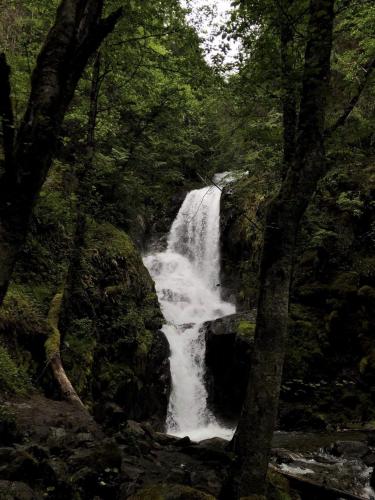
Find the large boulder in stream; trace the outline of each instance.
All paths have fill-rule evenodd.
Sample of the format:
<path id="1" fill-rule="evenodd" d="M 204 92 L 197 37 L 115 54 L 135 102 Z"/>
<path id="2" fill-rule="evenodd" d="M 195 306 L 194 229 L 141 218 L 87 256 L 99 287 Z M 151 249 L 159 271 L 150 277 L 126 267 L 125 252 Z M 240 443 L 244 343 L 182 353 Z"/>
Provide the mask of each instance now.
<path id="1" fill-rule="evenodd" d="M 204 323 L 206 346 L 206 353 L 205 357 L 207 370 L 206 375 L 206 381 L 208 392 L 208 405 L 217 415 L 225 420 L 233 420 L 237 418 L 240 412 L 244 397 L 248 378 L 250 357 L 253 344 L 255 328 L 255 311 L 251 311 L 243 313 L 231 315 Z"/>

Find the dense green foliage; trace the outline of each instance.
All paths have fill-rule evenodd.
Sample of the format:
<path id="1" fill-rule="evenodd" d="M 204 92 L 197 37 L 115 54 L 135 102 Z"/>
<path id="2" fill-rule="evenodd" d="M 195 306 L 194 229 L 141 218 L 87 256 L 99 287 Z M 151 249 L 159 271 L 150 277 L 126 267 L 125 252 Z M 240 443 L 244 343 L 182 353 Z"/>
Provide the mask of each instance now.
<path id="1" fill-rule="evenodd" d="M 13 281 L 0 316 L 1 338 L 22 372 L 26 370 L 33 383 L 53 392 L 51 379 L 46 375 L 44 344 L 50 332 L 46 320 L 52 298 L 60 289 L 73 294 L 70 281 L 74 269 L 82 278 L 77 289 L 77 311 L 63 321 L 62 354 L 74 383 L 90 402 L 93 396 L 91 364 L 108 342 L 127 342 L 131 355 L 113 372 L 114 357 L 99 376 L 99 385 L 107 380 L 109 400 L 116 400 L 117 382 L 125 369 L 130 383 L 140 387 L 151 340 L 150 332 L 160 328 L 160 319 L 154 296 L 129 237 L 142 249 L 150 237 L 167 231 L 180 199 L 180 194 L 217 171 L 228 170 L 247 172 L 228 196 L 232 222 L 225 237 L 234 261 L 224 261 L 224 275 L 235 269 L 238 282 L 231 285 L 239 306 L 245 309 L 256 306 L 258 261 L 262 245 L 262 223 L 267 201 L 279 186 L 282 168 L 282 103 L 286 93 L 299 87 L 307 33 L 308 1 L 284 2 L 250 0 L 233 2 L 231 20 L 220 29 L 224 47 L 234 38 L 242 44 L 238 57 L 227 66 L 219 56 L 212 67 L 205 60 L 198 32 L 187 22 L 186 13 L 178 0 L 125 2 L 124 17 L 87 67 L 64 122 L 58 154 L 36 205 L 31 223 L 30 234 L 16 267 Z M 365 379 L 373 380 L 374 350 L 368 306 L 373 295 L 374 263 L 370 256 L 374 238 L 373 205 L 374 111 L 373 80 L 370 76 L 352 112 L 327 141 L 327 154 L 332 167 L 306 217 L 300 237 L 300 266 L 326 254 L 324 291 L 331 306 L 312 311 L 313 286 L 320 295 L 323 277 L 304 284 L 297 273 L 298 291 L 294 294 L 291 315 L 296 340 L 303 338 L 304 345 L 296 344 L 295 361 L 286 366 L 296 380 L 310 366 L 306 351 L 341 359 L 349 354 L 352 334 L 344 325 L 353 291 L 363 299 L 349 324 L 360 323 L 355 363 Z M 331 91 L 327 126 L 333 125 L 356 94 L 374 56 L 375 9 L 370 1 L 356 2 L 337 1 Z M 60 2 L 13 1 L 0 1 L 0 43 L 12 68 L 12 97 L 17 125 L 22 117 L 30 87 L 30 78 L 38 53 Z M 342 354 L 322 352 L 305 332 L 313 332 L 316 322 L 334 336 L 344 335 L 349 348 Z M 295 34 L 289 55 L 292 63 L 291 81 L 285 82 L 280 57 L 280 19 L 291 23 Z M 130 276 L 106 282 L 105 272 L 114 273 L 114 261 L 120 258 Z M 4 372 L 13 373 L 16 367 L 1 346 Z M 82 215 L 87 223 L 85 233 L 77 244 L 77 222 Z M 109 12 L 124 2 L 108 0 L 105 5 Z M 337 225 L 358 228 L 349 235 L 338 230 Z M 239 324 L 242 333 L 252 333 L 253 324 Z M 3 389 L 15 388 L 12 374 Z M 128 296 L 138 290 L 144 292 L 143 297 Z"/>

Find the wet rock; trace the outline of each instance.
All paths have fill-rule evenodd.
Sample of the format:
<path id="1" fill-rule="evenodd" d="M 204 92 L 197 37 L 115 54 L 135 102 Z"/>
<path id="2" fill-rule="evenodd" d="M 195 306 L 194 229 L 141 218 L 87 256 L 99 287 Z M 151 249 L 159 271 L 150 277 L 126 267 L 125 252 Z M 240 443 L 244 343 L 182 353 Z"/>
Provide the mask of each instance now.
<path id="1" fill-rule="evenodd" d="M 17 481 L 12 481 L 0 480 L 0 498 L 3 500 L 36 500 L 37 497 L 34 494 L 33 490 L 28 485 L 23 482 Z"/>
<path id="2" fill-rule="evenodd" d="M 242 313 L 230 315 L 204 324 L 206 344 L 206 354 L 205 359 L 207 368 L 206 379 L 208 394 L 208 405 L 215 413 L 223 418 L 231 421 L 237 419 L 240 413 L 246 391 L 254 334 L 254 328 L 255 312 Z"/>
<path id="3" fill-rule="evenodd" d="M 283 463 L 288 464 L 293 463 L 294 459 L 290 451 L 282 448 L 275 448 L 273 449 L 272 450 L 272 456 L 277 464 L 279 464 Z"/>
<path id="4" fill-rule="evenodd" d="M 0 449 L 0 466 L 8 464 L 11 460 L 11 458 L 14 452 L 14 448 L 8 447 L 3 447 L 1 448 Z"/>
<path id="5" fill-rule="evenodd" d="M 213 437 L 215 438 L 206 439 L 199 442 L 199 445 L 208 448 L 225 452 L 229 443 L 228 440 L 221 438 L 217 437 Z"/>
<path id="6" fill-rule="evenodd" d="M 18 450 L 15 449 L 10 456 L 10 460 L 7 465 L 3 465 L 0 469 L 0 476 L 5 479 L 15 481 L 29 481 L 33 482 L 36 478 L 40 476 L 40 466 L 38 461 L 29 453 L 22 449 Z"/>
<path id="7" fill-rule="evenodd" d="M 179 440 L 180 439 L 176 437 L 171 435 L 158 432 L 156 432 L 155 435 L 155 440 L 162 445 L 167 446 L 176 444 Z"/>
<path id="8" fill-rule="evenodd" d="M 180 484 L 191 485 L 192 483 L 191 479 L 191 475 L 189 471 L 181 467 L 177 468 L 172 468 L 169 472 L 165 480 L 169 483 L 175 483 Z"/>
<path id="9" fill-rule="evenodd" d="M 364 463 L 369 467 L 375 467 L 375 454 L 374 452 L 370 452 L 365 456 L 363 458 Z"/>
<path id="10" fill-rule="evenodd" d="M 35 444 L 34 444 L 24 448 L 26 452 L 31 454 L 35 459 L 40 460 L 46 459 L 48 458 L 50 453 L 49 452 L 48 448 Z"/>
<path id="11" fill-rule="evenodd" d="M 139 438 L 139 437 L 143 437 L 145 436 L 145 432 L 141 425 L 141 424 L 132 420 L 128 420 L 127 423 L 126 428 L 126 432 L 135 436 Z"/>
<path id="12" fill-rule="evenodd" d="M 93 470 L 89 467 L 83 467 L 76 472 L 71 476 L 70 481 L 75 491 L 90 491 L 94 485 L 98 482 L 97 472 Z"/>
<path id="13" fill-rule="evenodd" d="M 70 470 L 77 470 L 84 467 L 89 467 L 96 471 L 103 470 L 107 468 L 120 468 L 122 459 L 120 450 L 115 442 L 110 439 L 102 441 L 100 444 L 93 448 L 85 449 L 80 448 L 75 450 L 73 454 L 69 458 L 68 462 Z"/>
<path id="14" fill-rule="evenodd" d="M 176 441 L 176 446 L 183 448 L 187 447 L 185 446 L 189 446 L 193 443 L 192 442 L 188 436 L 186 436 L 184 437 L 177 440 L 179 441 Z"/>
<path id="15" fill-rule="evenodd" d="M 369 449 L 367 445 L 363 442 L 357 441 L 338 441 L 334 443 L 331 451 L 335 455 L 340 457 L 351 458 L 358 458 L 358 459 L 362 458 L 369 453 Z"/>
<path id="16" fill-rule="evenodd" d="M 223 485 L 223 476 L 218 474 L 215 470 L 211 469 L 207 469 L 203 470 L 196 470 L 191 473 L 191 481 L 194 486 L 199 489 L 210 492 L 215 498 L 219 496 Z"/>
<path id="17" fill-rule="evenodd" d="M 194 444 L 190 446 L 183 448 L 183 452 L 192 456 L 196 457 L 200 460 L 204 462 L 211 461 L 218 461 L 222 463 L 229 463 L 231 460 L 231 454 L 225 450 L 225 447 L 222 442 L 224 441 L 226 444 L 226 441 L 219 438 L 212 439 L 203 441 L 198 444 Z"/>
<path id="18" fill-rule="evenodd" d="M 9 445 L 21 441 L 21 435 L 13 418 L 9 415 L 3 415 L 0 415 L 0 443 L 3 445 Z"/>
<path id="19" fill-rule="evenodd" d="M 58 453 L 62 450 L 61 449 L 68 445 L 69 445 L 67 437 L 67 433 L 65 429 L 63 428 L 51 428 L 49 432 L 47 444 L 47 446 L 51 449 L 52 453 Z"/>

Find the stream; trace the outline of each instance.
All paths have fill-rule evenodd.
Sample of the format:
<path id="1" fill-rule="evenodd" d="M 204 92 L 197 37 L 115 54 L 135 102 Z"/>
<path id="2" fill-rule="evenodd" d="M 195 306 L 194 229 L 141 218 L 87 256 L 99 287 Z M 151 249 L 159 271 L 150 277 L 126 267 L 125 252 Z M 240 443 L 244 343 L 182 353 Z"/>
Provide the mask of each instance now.
<path id="1" fill-rule="evenodd" d="M 167 433 L 180 437 L 189 436 L 192 441 L 200 441 L 215 437 L 230 439 L 235 429 L 223 426 L 207 407 L 207 392 L 204 381 L 205 369 L 205 341 L 202 323 L 235 313 L 235 306 L 221 299 L 220 276 L 220 211 L 221 187 L 232 180 L 230 172 L 214 176 L 214 185 L 190 191 L 187 195 L 171 227 L 167 241 L 167 247 L 163 252 L 150 253 L 144 257 L 144 263 L 155 282 L 156 290 L 166 322 L 163 328 L 171 349 L 170 361 L 172 380 L 172 390 L 170 398 L 166 426 Z M 362 498 L 375 499 L 375 495 L 369 484 L 372 468 L 367 466 L 359 457 L 337 456 L 331 453 L 330 444 L 336 441 L 363 441 L 364 435 L 360 433 L 354 436 L 350 433 L 316 434 L 289 433 L 275 432 L 273 447 L 277 449 L 273 461 L 278 470 L 302 477 L 308 477 L 333 488 L 344 489 Z"/>

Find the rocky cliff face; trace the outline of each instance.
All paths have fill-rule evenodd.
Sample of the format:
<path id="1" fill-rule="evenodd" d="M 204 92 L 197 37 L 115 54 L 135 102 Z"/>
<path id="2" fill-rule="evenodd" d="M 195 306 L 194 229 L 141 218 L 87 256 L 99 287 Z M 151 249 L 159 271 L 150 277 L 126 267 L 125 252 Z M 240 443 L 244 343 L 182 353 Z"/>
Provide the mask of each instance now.
<path id="1" fill-rule="evenodd" d="M 374 258 L 375 224 L 373 197 L 375 184 L 374 168 L 368 165 L 334 168 L 323 181 L 303 220 L 299 236 L 294 279 L 291 295 L 289 338 L 282 391 L 283 404 L 280 413 L 281 423 L 287 428 L 308 426 L 313 423 L 316 428 L 329 422 L 342 424 L 354 420 L 369 420 L 374 419 L 372 382 L 375 376 L 373 328 L 375 324 L 375 262 Z M 258 264 L 261 248 L 263 218 L 267 199 L 270 195 L 269 187 L 253 176 L 242 179 L 225 190 L 222 200 L 222 249 L 223 269 L 222 284 L 227 294 L 235 299 L 239 310 L 245 311 L 256 306 Z M 321 422 L 311 422 L 313 414 L 318 415 Z"/>
<path id="2" fill-rule="evenodd" d="M 151 419 L 158 428 L 162 427 L 165 420 L 170 388 L 169 347 L 166 338 L 160 330 L 163 321 L 153 283 L 128 235 L 108 224 L 97 224 L 91 220 L 87 228 L 78 260 L 74 265 L 73 276 L 66 291 L 63 327 L 65 345 L 69 346 L 64 355 L 63 360 L 74 385 L 84 400 L 92 406 L 94 414 L 100 421 L 129 418 L 141 421 Z"/>

